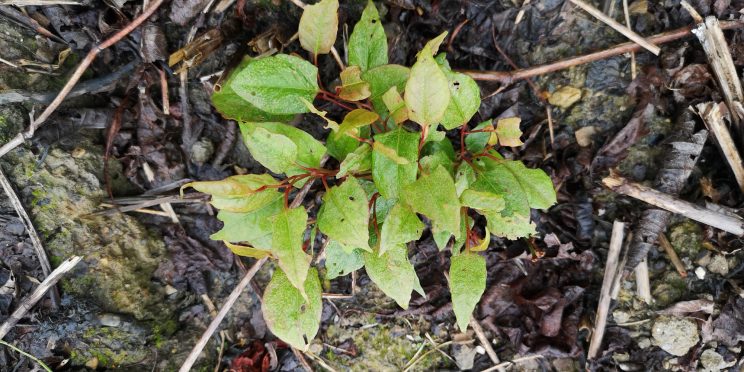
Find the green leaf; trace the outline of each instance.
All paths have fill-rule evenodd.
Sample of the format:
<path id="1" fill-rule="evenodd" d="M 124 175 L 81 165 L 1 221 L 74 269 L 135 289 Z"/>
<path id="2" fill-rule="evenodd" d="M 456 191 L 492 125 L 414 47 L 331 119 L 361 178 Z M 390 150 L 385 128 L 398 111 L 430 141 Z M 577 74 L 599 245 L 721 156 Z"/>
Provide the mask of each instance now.
<path id="1" fill-rule="evenodd" d="M 388 63 L 388 53 L 387 38 L 377 10 L 373 2 L 370 0 L 363 12 L 361 18 L 354 27 L 353 31 L 349 38 L 348 51 L 349 64 L 360 67 L 362 71 L 366 71 L 375 67 Z"/>
<path id="2" fill-rule="evenodd" d="M 303 251 L 303 239 L 305 231 L 307 227 L 307 214 L 303 206 L 283 210 L 273 219 L 272 240 L 272 254 L 277 258 L 279 266 L 286 275 L 291 283 L 302 292 L 304 291 L 304 285 L 310 265 L 311 257 Z"/>
<path id="3" fill-rule="evenodd" d="M 240 128 L 243 135 L 244 142 L 253 157 L 260 163 L 274 173 L 285 173 L 289 176 L 306 173 L 301 167 L 317 168 L 326 150 L 322 143 L 313 138 L 310 134 L 287 124 L 279 123 L 241 123 Z M 298 183 L 298 187 L 304 183 Z"/>
<path id="4" fill-rule="evenodd" d="M 349 176 L 343 184 L 331 188 L 323 197 L 323 203 L 318 214 L 317 222 L 320 230 L 330 238 L 348 247 L 358 248 L 369 250 L 369 238 L 368 227 L 369 215 L 367 195 L 356 178 Z"/>
<path id="5" fill-rule="evenodd" d="M 393 86 L 382 96 L 382 101 L 384 102 L 385 106 L 396 124 L 400 124 L 407 120 L 408 120 L 408 111 L 405 104 L 404 100 L 398 92 L 397 87 Z"/>
<path id="6" fill-rule="evenodd" d="M 422 149 L 421 153 L 422 155 L 419 161 L 421 168 L 424 173 L 430 173 L 439 166 L 443 166 L 450 174 L 454 174 L 454 163 L 456 156 L 453 145 L 450 140 L 446 138 L 442 138 L 441 140 L 427 142 Z"/>
<path id="7" fill-rule="evenodd" d="M 226 246 L 235 254 L 239 256 L 250 257 L 258 259 L 265 257 L 269 257 L 271 254 L 270 250 L 261 249 L 249 246 L 239 245 L 231 243 L 227 241 L 223 241 Z"/>
<path id="8" fill-rule="evenodd" d="M 316 268 L 312 268 L 308 274 L 308 278 L 305 282 L 301 292 L 293 286 L 286 275 L 280 270 L 275 271 L 271 280 L 265 289 L 262 301 L 262 312 L 267 325 L 273 334 L 285 342 L 301 350 L 306 350 L 310 342 L 316 335 L 320 326 L 322 310 L 322 289 Z M 307 300 L 303 297 L 302 293 L 307 294 Z"/>
<path id="9" fill-rule="evenodd" d="M 331 240 L 325 248 L 325 256 L 326 278 L 330 280 L 338 277 L 347 275 L 352 272 L 362 268 L 364 264 L 363 251 L 360 249 L 354 249 L 349 253 L 344 249 L 340 243 Z"/>
<path id="10" fill-rule="evenodd" d="M 338 130 L 342 134 L 346 134 L 350 133 L 356 135 L 358 134 L 359 128 L 368 126 L 378 120 L 379 120 L 379 115 L 373 112 L 363 109 L 355 109 L 346 115 Z"/>
<path id="11" fill-rule="evenodd" d="M 456 193 L 455 185 L 452 177 L 445 168 L 440 166 L 428 175 L 424 175 L 414 182 L 403 187 L 402 200 L 410 206 L 413 211 L 424 215 L 429 218 L 432 222 L 433 227 L 440 231 L 446 231 L 453 232 L 456 238 L 460 236 L 459 232 L 460 222 L 460 203 Z"/>
<path id="12" fill-rule="evenodd" d="M 535 228 L 536 228 L 535 224 L 530 222 L 529 212 L 526 216 L 519 213 L 514 213 L 510 215 L 506 215 L 502 212 L 494 211 L 477 211 L 486 217 L 487 221 L 487 227 L 493 235 L 513 240 L 524 237 L 528 237 L 536 232 Z"/>
<path id="13" fill-rule="evenodd" d="M 361 142 L 356 139 L 345 134 L 340 133 L 340 131 L 331 131 L 326 140 L 327 152 L 333 157 L 339 161 L 343 161 L 347 156 L 361 146 Z M 361 128 L 359 132 L 361 138 L 369 138 L 369 128 Z"/>
<path id="14" fill-rule="evenodd" d="M 247 101 L 237 93 L 233 87 L 236 82 L 240 73 L 247 65 L 253 61 L 250 57 L 246 57 L 233 71 L 221 85 L 215 87 L 215 91 L 211 97 L 212 104 L 223 117 L 230 120 L 259 122 L 272 121 L 287 121 L 291 119 L 293 115 L 282 115 L 270 114 L 257 108 L 257 107 Z"/>
<path id="15" fill-rule="evenodd" d="M 346 158 L 341 162 L 339 171 L 335 177 L 340 178 L 347 176 L 349 174 L 357 174 L 366 172 L 370 170 L 372 165 L 372 149 L 368 144 L 364 143 L 353 152 L 346 156 Z"/>
<path id="16" fill-rule="evenodd" d="M 298 57 L 280 54 L 275 56 L 258 59 L 251 62 L 237 73 L 230 85 L 233 90 L 246 101 L 258 109 L 274 115 L 283 115 L 309 112 L 301 98 L 312 102 L 319 89 L 317 82 L 317 68 L 310 63 Z"/>
<path id="17" fill-rule="evenodd" d="M 240 213 L 224 211 L 219 211 L 217 217 L 224 225 L 222 229 L 211 236 L 212 240 L 221 240 L 233 242 L 247 242 L 254 247 L 261 249 L 268 250 L 272 247 L 272 241 L 273 217 L 280 213 L 283 207 L 283 200 L 279 198 L 268 205 L 248 213 Z"/>
<path id="18" fill-rule="evenodd" d="M 437 61 L 440 62 L 440 67 L 447 78 L 451 98 L 441 119 L 441 124 L 448 130 L 458 127 L 468 122 L 477 112 L 481 104 L 480 90 L 476 82 L 470 77 L 461 73 L 453 72 L 448 63 L 443 53 L 440 59 L 438 55 Z"/>
<path id="19" fill-rule="evenodd" d="M 461 196 L 464 191 L 470 187 L 470 185 L 476 181 L 476 174 L 473 168 L 466 162 L 462 162 L 458 167 L 456 171 L 455 178 L 455 183 L 458 196 Z"/>
<path id="20" fill-rule="evenodd" d="M 404 97 L 408 110 L 410 119 L 423 127 L 427 127 L 433 124 L 438 124 L 443 117 L 450 102 L 449 80 L 432 56 L 448 33 L 444 32 L 436 38 L 428 42 L 419 53 L 417 60 L 411 69 L 410 76 L 406 84 Z"/>
<path id="21" fill-rule="evenodd" d="M 249 174 L 243 175 L 232 176 L 220 181 L 203 181 L 187 183 L 181 187 L 182 190 L 187 187 L 191 187 L 201 192 L 207 193 L 212 195 L 211 203 L 215 208 L 226 211 L 239 212 L 250 212 L 259 209 L 282 196 L 275 188 L 270 188 L 259 191 L 263 186 L 276 185 L 280 183 L 268 174 Z"/>
<path id="22" fill-rule="evenodd" d="M 380 245 L 378 254 L 381 255 L 397 246 L 419 239 L 424 231 L 425 226 L 415 213 L 407 206 L 401 203 L 397 203 L 389 212 L 383 223 L 380 234 Z"/>
<path id="23" fill-rule="evenodd" d="M 403 186 L 415 181 L 417 172 L 418 146 L 419 134 L 409 132 L 402 128 L 399 128 L 386 133 L 376 135 L 374 139 L 377 146 L 373 148 L 372 163 L 372 174 L 374 182 L 378 189 L 381 195 L 390 200 L 397 199 Z M 403 164 L 390 158 L 390 154 L 387 154 L 385 149 L 392 149 L 396 156 L 407 161 L 407 164 Z"/>
<path id="24" fill-rule="evenodd" d="M 367 98 L 371 95 L 371 92 L 369 83 L 361 79 L 361 75 L 362 71 L 359 66 L 349 66 L 340 73 L 340 78 L 342 83 L 338 94 L 340 98 L 349 101 L 360 101 Z"/>
<path id="25" fill-rule="evenodd" d="M 329 53 L 336 39 L 338 28 L 338 9 L 339 5 L 338 0 L 322 0 L 315 4 L 305 6 L 303 13 L 300 20 L 298 33 L 300 42 L 302 48 L 316 55 Z"/>
<path id="26" fill-rule="evenodd" d="M 376 67 L 362 73 L 362 79 L 370 84 L 371 94 L 369 98 L 373 105 L 376 111 L 383 119 L 387 117 L 388 111 L 381 97 L 391 88 L 395 86 L 399 93 L 403 91 L 409 76 L 410 71 L 407 67 L 399 65 L 390 64 Z"/>
<path id="27" fill-rule="evenodd" d="M 411 293 L 418 285 L 418 278 L 412 264 L 410 263 L 405 245 L 398 245 L 389 250 L 381 256 L 373 252 L 364 252 L 365 269 L 369 277 L 385 294 L 394 299 L 401 308 L 407 309 L 411 297 Z"/>
<path id="28" fill-rule="evenodd" d="M 470 208 L 478 210 L 500 211 L 505 208 L 505 203 L 503 195 L 490 192 L 486 192 L 469 189 L 463 191 L 460 197 L 461 204 Z"/>
<path id="29" fill-rule="evenodd" d="M 540 209 L 547 209 L 556 203 L 556 195 L 552 181 L 548 175 L 540 169 L 528 169 L 521 161 L 503 160 L 496 164 L 491 172 L 498 172 L 497 178 L 506 179 L 512 177 L 523 191 L 528 203 L 531 208 Z M 511 192 L 512 188 L 506 188 Z"/>
<path id="30" fill-rule="evenodd" d="M 485 149 L 487 145 L 495 145 L 498 138 L 494 130 L 491 120 L 488 120 L 481 123 L 474 128 L 474 130 L 486 130 L 486 132 L 479 132 L 467 134 L 465 138 L 466 148 L 470 153 L 479 153 Z"/>
<path id="31" fill-rule="evenodd" d="M 451 264 L 449 274 L 449 283 L 452 299 L 453 310 L 456 316 L 457 322 L 461 332 L 465 332 L 469 323 L 472 313 L 485 290 L 487 273 L 486 262 L 484 258 L 477 254 L 462 254 L 451 257 Z"/>
<path id="32" fill-rule="evenodd" d="M 498 120 L 495 132 L 498 137 L 498 141 L 501 146 L 505 146 L 514 147 L 524 145 L 520 138 L 522 134 L 519 126 L 521 121 L 519 117 L 502 118 Z"/>

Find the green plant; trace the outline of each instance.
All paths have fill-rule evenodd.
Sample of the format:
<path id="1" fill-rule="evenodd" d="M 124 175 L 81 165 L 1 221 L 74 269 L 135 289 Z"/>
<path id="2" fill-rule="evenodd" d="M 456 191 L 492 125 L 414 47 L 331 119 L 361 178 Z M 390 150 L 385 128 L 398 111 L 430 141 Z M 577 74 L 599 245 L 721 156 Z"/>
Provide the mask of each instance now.
<path id="1" fill-rule="evenodd" d="M 326 279 L 332 279 L 364 267 L 371 280 L 402 307 L 407 308 L 413 290 L 424 295 L 405 245 L 420 238 L 428 225 L 439 248 L 453 252 L 449 277 L 453 306 L 459 327 L 464 331 L 486 285 L 486 261 L 478 252 L 487 249 L 491 234 L 512 239 L 530 235 L 536 227 L 530 221 L 530 208 L 545 209 L 555 203 L 555 193 L 550 179 L 542 170 L 528 169 L 521 162 L 505 159 L 495 150 L 496 146 L 520 146 L 519 118 L 485 121 L 471 130 L 466 126 L 480 106 L 480 90 L 471 77 L 451 70 L 443 54 L 436 54 L 447 33 L 442 34 L 425 44 L 412 68 L 388 64 L 386 37 L 376 7 L 370 1 L 348 40 L 349 66 L 340 73 L 341 84 L 334 93 L 319 87 L 317 66 L 299 57 L 283 54 L 257 59 L 248 58 L 230 75 L 212 97 L 214 105 L 225 117 L 239 121 L 244 141 L 252 156 L 273 174 L 238 175 L 220 181 L 194 182 L 185 186 L 210 194 L 224 227 L 212 237 L 223 241 L 239 256 L 275 258 L 279 267 L 265 291 L 263 305 L 264 316 L 272 332 L 295 347 L 304 348 L 318 331 L 321 312 L 321 283 L 317 269 L 310 267 L 316 233 L 323 233 L 329 241 L 325 249 Z M 317 63 L 317 55 L 329 53 L 336 39 L 338 0 L 323 0 L 305 8 L 299 26 L 299 41 Z M 319 178 L 326 189 L 315 220 L 308 224 L 308 211 L 302 206 L 290 208 L 289 200 L 294 189 Z M 301 112 L 322 116 L 330 130 L 325 144 L 286 122 Z M 315 99 L 330 101 L 349 111 L 339 123 L 312 105 Z M 482 238 L 474 234 L 474 212 L 486 217 L 486 237 Z M 337 169 L 322 168 L 326 153 L 340 162 Z M 446 132 L 438 130 L 439 124 L 459 139 L 460 149 L 456 151 Z M 418 215 L 426 216 L 430 224 L 425 224 Z"/>

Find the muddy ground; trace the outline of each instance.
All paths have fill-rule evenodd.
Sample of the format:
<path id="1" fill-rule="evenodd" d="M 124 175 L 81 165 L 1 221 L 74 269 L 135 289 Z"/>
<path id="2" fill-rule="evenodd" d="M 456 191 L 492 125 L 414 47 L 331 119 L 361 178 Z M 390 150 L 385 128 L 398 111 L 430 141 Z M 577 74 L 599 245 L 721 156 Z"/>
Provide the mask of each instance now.
<path id="1" fill-rule="evenodd" d="M 59 370 L 176 370 L 250 263 L 208 237 L 221 226 L 203 197 L 177 203 L 178 186 L 191 180 L 212 180 L 261 169 L 240 141 L 235 123 L 222 119 L 210 105 L 209 96 L 220 75 L 246 54 L 258 55 L 272 48 L 303 54 L 297 42 L 290 42 L 301 12 L 288 0 L 239 0 L 223 10 L 205 0 L 168 0 L 145 25 L 102 54 L 86 72 L 84 93 L 68 99 L 32 139 L 0 160 L 39 233 L 53 267 L 71 255 L 84 255 L 84 261 L 57 286 L 63 300 L 57 309 L 45 298 L 3 339 Z M 532 214 L 539 233 L 533 240 L 493 240 L 488 250 L 488 288 L 475 313 L 500 359 L 516 370 L 739 370 L 744 329 L 744 263 L 740 238 L 674 215 L 665 234 L 683 262 L 685 276 L 676 271 L 666 254 L 655 246 L 649 255 L 652 304 L 638 298 L 634 276 L 625 277 L 617 301 L 613 302 L 604 342 L 597 360 L 586 361 L 613 220 L 623 220 L 633 228 L 646 205 L 605 189 L 599 181 L 613 169 L 629 179 L 651 185 L 660 167 L 678 117 L 692 104 L 722 99 L 699 42 L 691 37 L 663 45 L 660 56 L 637 52 L 637 76 L 633 79 L 629 55 L 621 55 L 504 86 L 491 82 L 481 82 L 482 106 L 473 123 L 508 113 L 520 115 L 525 145 L 501 153 L 547 171 L 558 191 L 558 205 Z M 621 35 L 563 0 L 501 1 L 455 1 L 391 0 L 377 3 L 389 38 L 390 62 L 410 65 L 425 41 L 447 29 L 452 35 L 445 48 L 453 69 L 510 71 L 509 57 L 517 67 L 529 67 L 608 48 L 626 41 Z M 394 371 L 403 369 L 418 355 L 412 370 L 483 370 L 494 365 L 472 332 L 461 334 L 455 325 L 444 273 L 449 265 L 449 252 L 439 252 L 429 233 L 408 249 L 428 297 L 415 296 L 409 309 L 403 312 L 361 272 L 353 299 L 325 299 L 321 331 L 309 351 L 323 360 L 306 360 L 316 369 Z M 0 63 L 0 144 L 28 126 L 28 116 L 48 103 L 86 52 L 141 12 L 139 0 L 84 1 L 80 6 L 0 6 L 0 57 L 12 64 Z M 267 331 L 258 302 L 272 269 L 269 265 L 260 271 L 249 292 L 242 295 L 200 357 L 195 370 L 303 370 L 299 359 Z M 0 321 L 4 320 L 44 277 L 26 230 L 7 200 L 0 202 L 0 281 L 13 276 L 12 290 L 0 290 Z M 709 139 L 680 197 L 700 205 L 710 201 L 738 211 L 743 195 L 713 140 Z M 644 36 L 694 24 L 678 1 L 628 1 L 633 29 Z M 190 32 L 209 39 L 197 50 L 204 55 L 188 71 L 185 87 L 164 61 L 187 42 Z M 704 16 L 738 20 L 744 0 L 697 0 L 690 3 Z M 171 195 L 178 222 L 167 216 L 111 210 L 110 205 L 132 205 Z M 0 371 L 30 371 L 38 367 L 33 361 L 6 347 L 0 349 Z M 366 3 L 362 1 L 341 1 L 340 24 L 352 27 Z M 725 32 L 738 71 L 744 65 L 742 31 Z M 319 118 L 298 116 L 294 122 L 319 138 L 325 134 Z M 592 1 L 622 23 L 622 1 Z M 345 294 L 352 290 L 349 278 L 325 282 L 327 292 Z M 319 59 L 321 73 L 327 80 L 339 73 L 331 57 Z M 164 113 L 159 71 L 165 71 L 170 110 Z M 47 37 L 28 25 L 31 19 L 51 34 Z M 547 253 L 533 260 L 530 246 Z M 342 36 L 335 46 L 345 51 Z M 551 112 L 552 139 L 546 108 Z M 436 352 L 434 344 L 449 343 Z"/>

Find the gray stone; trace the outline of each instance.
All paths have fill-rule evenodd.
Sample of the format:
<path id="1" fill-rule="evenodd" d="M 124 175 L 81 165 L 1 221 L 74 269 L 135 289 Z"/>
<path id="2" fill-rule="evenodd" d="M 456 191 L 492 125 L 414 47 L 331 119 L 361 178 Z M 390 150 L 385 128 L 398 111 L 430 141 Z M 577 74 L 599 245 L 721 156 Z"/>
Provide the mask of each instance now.
<path id="1" fill-rule="evenodd" d="M 121 318 L 118 316 L 113 314 L 105 313 L 107 314 L 102 314 L 99 318 L 101 325 L 109 327 L 117 327 L 121 325 Z"/>
<path id="2" fill-rule="evenodd" d="M 699 339 L 697 324 L 693 321 L 685 318 L 665 317 L 660 317 L 654 322 L 652 330 L 653 343 L 665 351 L 676 356 L 682 356 L 688 353 L 691 348 L 698 343 Z"/>
<path id="3" fill-rule="evenodd" d="M 19 221 L 15 221 L 13 222 L 9 222 L 5 227 L 5 232 L 11 235 L 20 236 L 24 235 L 25 233 L 25 226 Z"/>
<path id="4" fill-rule="evenodd" d="M 707 266 L 707 268 L 710 272 L 722 275 L 727 275 L 729 271 L 728 263 L 725 257 L 721 255 L 715 255 Z"/>

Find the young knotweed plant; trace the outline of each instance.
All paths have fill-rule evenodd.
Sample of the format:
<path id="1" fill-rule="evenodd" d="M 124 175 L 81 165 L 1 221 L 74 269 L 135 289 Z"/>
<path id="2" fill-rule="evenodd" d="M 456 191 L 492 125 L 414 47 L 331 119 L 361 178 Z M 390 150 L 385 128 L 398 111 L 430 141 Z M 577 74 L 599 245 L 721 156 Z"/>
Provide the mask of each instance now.
<path id="1" fill-rule="evenodd" d="M 252 156 L 271 173 L 239 175 L 220 181 L 194 182 L 185 186 L 210 194 L 224 227 L 211 237 L 223 241 L 236 255 L 275 259 L 278 267 L 265 291 L 262 310 L 268 326 L 275 335 L 295 347 L 305 349 L 320 327 L 322 286 L 318 270 L 311 265 L 316 233 L 324 234 L 328 242 L 325 251 L 325 279 L 333 279 L 363 268 L 372 281 L 403 308 L 407 308 L 413 291 L 425 295 L 408 254 L 407 243 L 418 240 L 428 226 L 439 248 L 452 250 L 449 284 L 458 326 L 463 332 L 486 287 L 486 260 L 478 253 L 487 250 L 492 235 L 515 239 L 535 233 L 535 225 L 530 222 L 530 209 L 546 209 L 557 201 L 552 182 L 542 170 L 529 169 L 519 161 L 505 159 L 497 152 L 498 146 L 520 146 L 519 117 L 485 121 L 470 130 L 467 125 L 480 107 L 480 90 L 473 79 L 451 69 L 443 53 L 437 54 L 446 32 L 428 42 L 418 54 L 412 68 L 388 63 L 387 39 L 377 10 L 371 1 L 354 28 L 347 47 L 349 67 L 340 72 L 341 85 L 331 92 L 319 86 L 317 56 L 329 53 L 336 40 L 338 25 L 338 0 L 323 0 L 305 8 L 299 24 L 299 41 L 314 63 L 294 55 L 281 54 L 257 59 L 247 57 L 212 95 L 213 106 L 226 118 L 239 121 L 243 139 Z M 318 179 L 326 189 L 315 220 L 309 223 L 306 207 L 289 208 L 293 190 Z M 295 115 L 308 113 L 322 117 L 330 131 L 324 143 L 288 123 Z M 327 101 L 348 112 L 339 120 L 313 106 L 314 101 Z M 486 217 L 485 236 L 481 238 L 474 230 L 474 214 Z M 335 169 L 322 168 L 324 156 L 332 156 L 340 165 Z M 460 140 L 456 150 L 450 137 Z"/>

